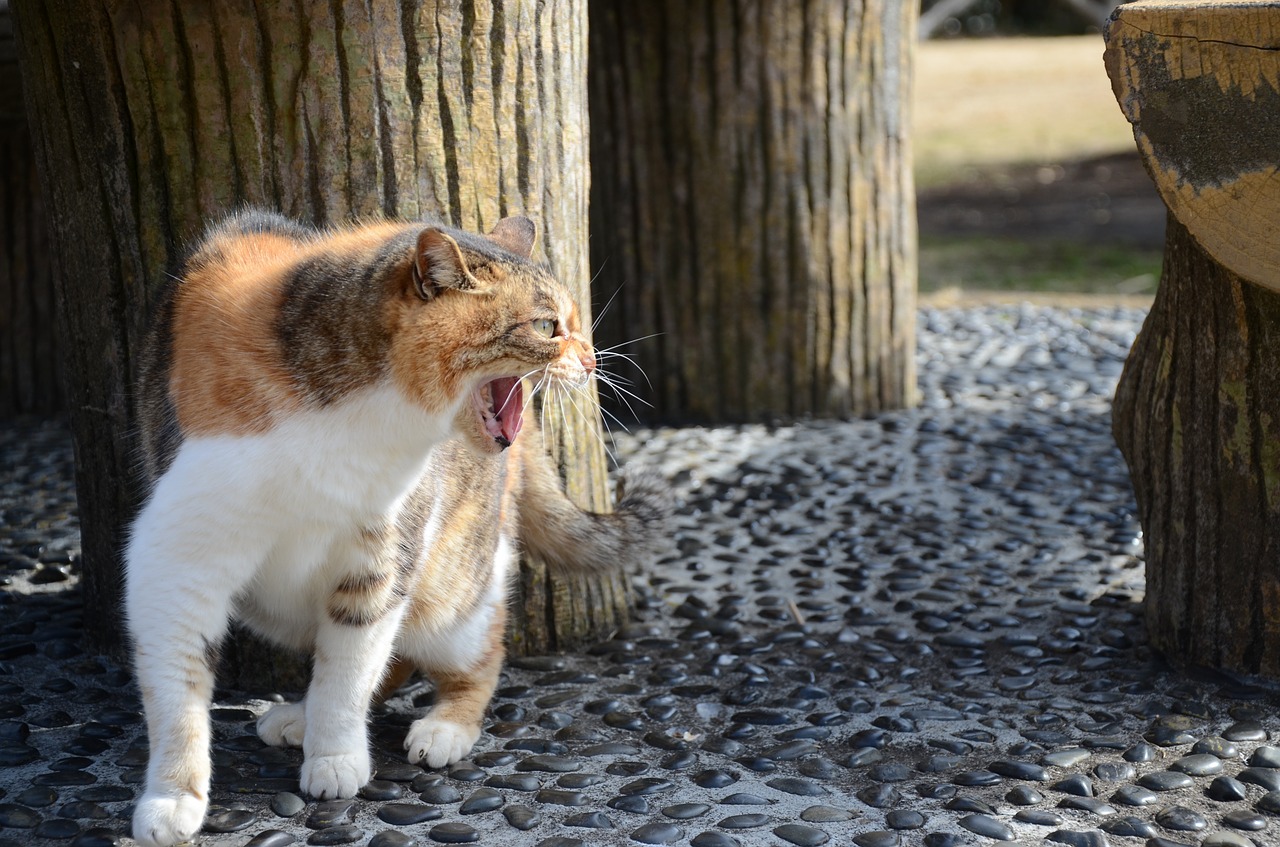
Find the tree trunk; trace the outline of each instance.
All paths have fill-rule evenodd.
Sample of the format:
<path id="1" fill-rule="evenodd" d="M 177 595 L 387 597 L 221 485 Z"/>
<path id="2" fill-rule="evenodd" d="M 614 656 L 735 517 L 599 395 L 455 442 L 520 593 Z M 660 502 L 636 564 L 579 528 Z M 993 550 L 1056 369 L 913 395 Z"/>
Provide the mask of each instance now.
<path id="1" fill-rule="evenodd" d="M 1280 677 L 1280 255 L 1273 224 L 1280 211 L 1280 93 L 1280 3 L 1140 2 L 1118 8 L 1107 28 L 1106 64 L 1118 101 L 1133 126 L 1139 150 L 1170 211 L 1163 272 L 1157 298 L 1127 362 L 1114 403 L 1114 433 L 1131 471 L 1145 537 L 1147 562 L 1146 614 L 1152 642 L 1177 663 Z"/>
<path id="2" fill-rule="evenodd" d="M 591 60 L 592 160 L 592 264 L 599 274 L 597 306 L 610 302 L 597 331 L 603 348 L 639 339 L 623 349 L 644 365 L 647 377 L 628 365 L 615 368 L 660 420 L 749 421 L 863 414 L 914 403 L 915 231 L 907 115 L 917 4 L 883 0 L 805 0 L 795 3 L 719 0 L 625 4 L 592 0 Z"/>
<path id="3" fill-rule="evenodd" d="M 587 157 L 585 4 L 577 0 L 256 4 L 243 0 L 185 3 L 60 0 L 24 0 L 16 5 L 19 45 L 41 173 L 49 190 L 65 336 L 78 339 L 68 356 L 68 391 L 77 452 L 88 624 L 100 647 L 119 646 L 120 538 L 136 504 L 124 481 L 130 478 L 133 412 L 129 400 L 148 297 L 207 221 L 243 203 L 259 204 L 320 225 L 370 215 L 443 219 L 462 228 L 486 231 L 504 214 L 523 212 L 538 221 L 547 257 L 587 310 Z M 627 587 L 623 574 L 567 584 L 537 562 L 526 562 L 521 578 L 523 615 L 515 615 L 513 638 L 517 651 L 543 651 L 611 628 L 627 613 Z M 562 420 L 550 409 L 549 445 L 566 471 L 570 493 L 588 508 L 608 508 L 595 408 Z M 240 683 L 253 687 L 291 681 L 287 673 L 264 678 L 241 666 Z"/>
<path id="4" fill-rule="evenodd" d="M 43 203 L 22 99 L 21 84 L 7 1 L 0 0 L 0 418 L 21 414 L 51 414 L 62 410 L 61 386 L 58 371 L 59 347 L 55 325 L 54 290 L 49 256 L 50 250 Z"/>
<path id="5" fill-rule="evenodd" d="M 1130 469 L 1145 537 L 1147 586 L 1145 610 L 1152 643 L 1177 663 L 1280 676 L 1280 295 L 1245 281 L 1215 261 L 1191 237 L 1186 228 L 1170 214 L 1162 278 L 1156 299 L 1131 353 L 1118 388 L 1113 412 L 1115 436 Z"/>

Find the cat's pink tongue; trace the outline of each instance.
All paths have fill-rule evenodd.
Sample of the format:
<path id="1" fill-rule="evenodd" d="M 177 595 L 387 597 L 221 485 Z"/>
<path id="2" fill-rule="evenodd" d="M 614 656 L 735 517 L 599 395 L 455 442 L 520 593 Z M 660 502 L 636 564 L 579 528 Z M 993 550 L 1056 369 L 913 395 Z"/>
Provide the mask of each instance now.
<path id="1" fill-rule="evenodd" d="M 499 423 L 502 436 L 508 445 L 514 442 L 522 426 L 523 396 L 522 381 L 517 378 L 499 378 L 491 381 L 491 386 L 495 415 Z"/>

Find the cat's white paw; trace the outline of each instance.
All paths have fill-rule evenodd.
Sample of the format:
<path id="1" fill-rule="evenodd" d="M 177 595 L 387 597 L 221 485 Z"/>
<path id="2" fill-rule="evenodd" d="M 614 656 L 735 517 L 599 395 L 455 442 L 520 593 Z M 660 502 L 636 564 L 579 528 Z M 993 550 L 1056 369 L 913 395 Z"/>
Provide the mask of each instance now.
<path id="1" fill-rule="evenodd" d="M 371 778 L 371 762 L 367 752 L 308 757 L 301 767 L 300 783 L 302 791 L 317 799 L 324 800 L 353 797 Z"/>
<path id="2" fill-rule="evenodd" d="M 207 801 L 185 793 L 176 798 L 170 796 L 147 793 L 138 802 L 133 816 L 132 829 L 133 838 L 143 847 L 165 847 L 189 840 L 198 832 L 203 821 L 207 807 Z"/>
<path id="3" fill-rule="evenodd" d="M 302 747 L 305 731 L 305 708 L 303 702 L 295 704 L 279 704 L 272 707 L 258 719 L 257 728 L 260 739 L 268 745 L 279 747 Z"/>
<path id="4" fill-rule="evenodd" d="M 480 735 L 479 728 L 464 726 L 448 721 L 427 717 L 415 721 L 411 726 L 404 745 L 408 753 L 407 758 L 412 763 L 422 763 L 431 768 L 439 768 L 457 761 L 468 754 Z"/>

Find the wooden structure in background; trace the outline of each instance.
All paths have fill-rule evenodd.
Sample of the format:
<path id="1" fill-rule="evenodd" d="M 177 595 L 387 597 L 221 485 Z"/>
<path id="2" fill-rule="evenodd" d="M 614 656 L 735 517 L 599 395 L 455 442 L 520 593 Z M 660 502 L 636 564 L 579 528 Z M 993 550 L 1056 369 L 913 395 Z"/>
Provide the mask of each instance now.
<path id="1" fill-rule="evenodd" d="M 1146 541 L 1147 569 L 1146 617 L 1153 643 L 1175 662 L 1280 677 L 1280 2 L 1139 1 L 1116 10 L 1107 30 L 1106 65 L 1119 104 L 1133 126 L 1138 148 L 1170 211 L 1164 269 L 1157 297 L 1125 368 L 1115 400 L 1114 432 L 1131 470 Z"/>
<path id="2" fill-rule="evenodd" d="M 614 367 L 653 408 L 640 415 L 670 421 L 730 422 L 854 415 L 911 405 L 915 398 L 914 344 L 916 243 L 908 111 L 917 4 L 886 0 L 806 0 L 790 3 L 707 0 L 631 3 L 591 0 L 592 264 L 598 275 L 597 309 L 612 300 L 597 329 L 602 348 L 644 338 L 622 349 L 643 363 L 647 378 L 625 365 Z"/>
<path id="3" fill-rule="evenodd" d="M 43 197 L 36 175 L 36 168 L 22 99 L 21 84 L 7 0 L 0 0 L 0 419 L 20 414 L 50 415 L 62 410 L 62 399 L 52 263 Z"/>
<path id="4" fill-rule="evenodd" d="M 67 371 L 82 523 L 87 623 L 102 647 L 119 646 L 120 538 L 136 504 L 130 487 L 133 412 L 129 400 L 148 296 L 206 222 L 243 203 L 261 204 L 318 224 L 371 215 L 442 219 L 466 229 L 486 231 L 503 215 L 519 212 L 538 220 L 547 258 L 589 314 L 587 244 L 586 0 L 380 1 L 355 6 L 314 2 L 296 4 L 115 2 L 111 0 L 23 0 L 15 4 L 18 41 L 37 156 L 52 212 L 64 335 L 74 339 Z M 614 629 L 629 613 L 628 585 L 623 574 L 565 579 L 537 562 L 525 562 L 513 638 L 516 652 L 537 652 L 582 642 Z M 578 502 L 597 511 L 609 506 L 596 408 L 548 410 L 549 440 Z M 283 673 L 265 678 L 244 673 L 241 684 L 297 688 L 295 679 Z"/>

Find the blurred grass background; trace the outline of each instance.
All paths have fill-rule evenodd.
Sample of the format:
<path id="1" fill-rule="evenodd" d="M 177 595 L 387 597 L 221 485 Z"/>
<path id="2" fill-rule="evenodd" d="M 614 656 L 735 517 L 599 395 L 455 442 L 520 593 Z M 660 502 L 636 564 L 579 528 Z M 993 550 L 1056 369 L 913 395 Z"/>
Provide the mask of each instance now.
<path id="1" fill-rule="evenodd" d="M 1114 100 L 1102 61 L 1103 39 L 1096 35 L 1046 37 L 1001 37 L 925 41 L 918 45 L 914 107 L 914 155 L 920 217 L 920 289 L 922 296 L 982 292 L 1055 292 L 1149 298 L 1159 278 L 1165 210 L 1138 160 L 1131 131 Z"/>

